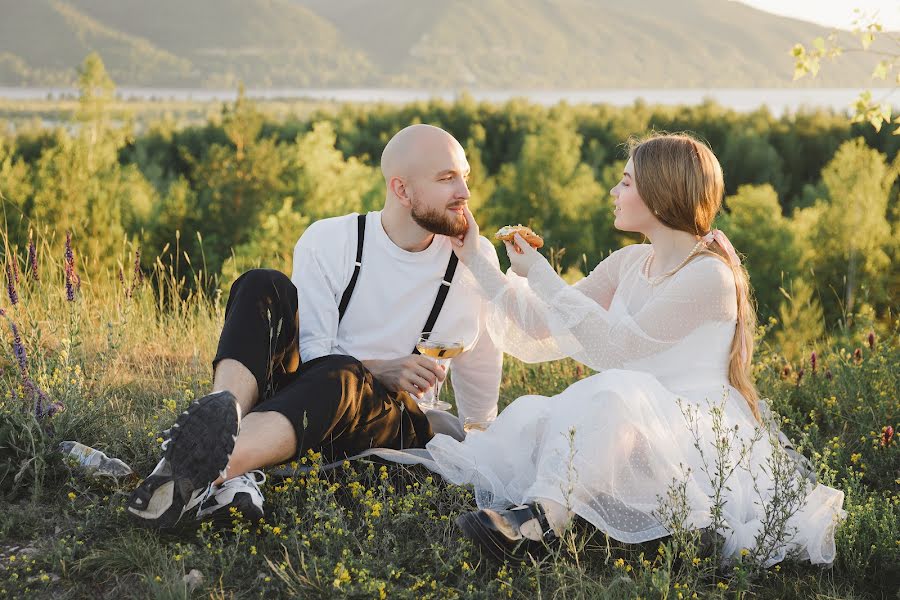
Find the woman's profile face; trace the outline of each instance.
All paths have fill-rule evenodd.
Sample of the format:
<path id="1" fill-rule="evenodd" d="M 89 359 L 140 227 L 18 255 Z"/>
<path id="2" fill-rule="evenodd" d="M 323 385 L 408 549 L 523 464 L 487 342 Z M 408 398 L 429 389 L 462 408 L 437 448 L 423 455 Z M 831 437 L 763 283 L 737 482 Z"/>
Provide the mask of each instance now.
<path id="1" fill-rule="evenodd" d="M 625 166 L 621 179 L 610 192 L 614 199 L 614 211 L 615 217 L 614 226 L 619 230 L 624 231 L 645 233 L 659 223 L 638 193 L 633 161 L 630 157 Z"/>

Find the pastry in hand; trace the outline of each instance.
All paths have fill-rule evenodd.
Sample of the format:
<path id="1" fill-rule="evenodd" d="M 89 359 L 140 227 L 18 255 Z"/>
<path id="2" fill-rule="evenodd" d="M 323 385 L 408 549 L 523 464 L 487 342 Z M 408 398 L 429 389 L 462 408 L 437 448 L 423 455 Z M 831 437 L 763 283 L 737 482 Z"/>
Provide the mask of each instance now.
<path id="1" fill-rule="evenodd" d="M 542 238 L 528 227 L 520 224 L 513 226 L 506 226 L 497 231 L 494 238 L 505 241 L 514 242 L 515 240 L 514 236 L 518 234 L 534 248 L 541 248 L 544 243 Z"/>

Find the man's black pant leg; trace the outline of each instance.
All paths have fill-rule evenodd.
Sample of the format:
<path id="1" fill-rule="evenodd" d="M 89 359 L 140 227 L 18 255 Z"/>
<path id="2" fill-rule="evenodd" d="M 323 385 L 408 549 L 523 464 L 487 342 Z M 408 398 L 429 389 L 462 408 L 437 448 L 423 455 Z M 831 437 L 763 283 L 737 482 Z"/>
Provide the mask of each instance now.
<path id="1" fill-rule="evenodd" d="M 429 422 L 414 400 L 405 392 L 391 392 L 357 359 L 344 355 L 331 355 L 318 358 L 302 365 L 291 382 L 278 390 L 274 396 L 254 408 L 255 412 L 273 411 L 281 413 L 293 424 L 296 435 L 298 456 L 309 450 L 320 451 L 329 460 L 352 455 L 373 447 L 401 449 L 423 447 L 433 436 Z"/>
<path id="2" fill-rule="evenodd" d="M 225 320 L 213 364 L 213 369 L 223 359 L 234 359 L 244 365 L 253 375 L 257 382 L 260 401 L 273 395 L 277 389 L 292 380 L 300 365 L 299 344 L 298 299 L 296 287 L 286 275 L 276 270 L 266 269 L 253 269 L 242 274 L 232 285 L 225 313 Z"/>

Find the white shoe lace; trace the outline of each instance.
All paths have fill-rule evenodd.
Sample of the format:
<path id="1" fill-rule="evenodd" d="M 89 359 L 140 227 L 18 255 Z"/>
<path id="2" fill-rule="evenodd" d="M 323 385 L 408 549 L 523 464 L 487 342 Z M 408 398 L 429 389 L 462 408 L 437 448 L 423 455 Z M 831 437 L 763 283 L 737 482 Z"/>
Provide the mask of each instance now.
<path id="1" fill-rule="evenodd" d="M 258 487 L 266 482 L 267 476 L 260 470 L 252 470 L 241 475 L 227 480 L 220 485 L 220 488 L 229 487 L 235 483 L 241 482 L 241 480 L 245 479 L 249 480 Z"/>

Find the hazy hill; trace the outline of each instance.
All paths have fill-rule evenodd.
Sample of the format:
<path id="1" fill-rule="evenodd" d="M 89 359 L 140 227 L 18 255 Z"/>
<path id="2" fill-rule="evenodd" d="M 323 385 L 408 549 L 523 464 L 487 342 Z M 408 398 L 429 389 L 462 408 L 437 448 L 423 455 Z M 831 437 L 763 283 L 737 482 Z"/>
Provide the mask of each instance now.
<path id="1" fill-rule="evenodd" d="M 439 88 L 482 88 L 721 87 L 785 86 L 790 82 L 792 66 L 788 51 L 793 43 L 827 33 L 826 29 L 802 21 L 774 16 L 729 0 L 536 0 L 203 0 L 0 0 L 0 85 L 60 84 L 72 81 L 75 68 L 89 51 L 98 50 L 117 83 L 122 85 L 171 86 L 232 86 L 239 80 L 258 87 L 335 87 L 380 86 Z M 815 85 L 868 85 L 870 58 L 851 54 L 828 68 Z"/>

